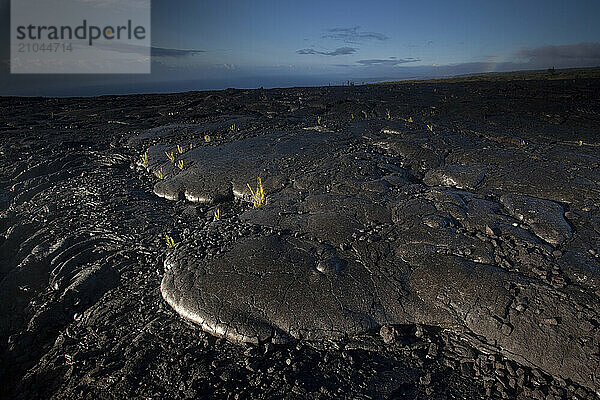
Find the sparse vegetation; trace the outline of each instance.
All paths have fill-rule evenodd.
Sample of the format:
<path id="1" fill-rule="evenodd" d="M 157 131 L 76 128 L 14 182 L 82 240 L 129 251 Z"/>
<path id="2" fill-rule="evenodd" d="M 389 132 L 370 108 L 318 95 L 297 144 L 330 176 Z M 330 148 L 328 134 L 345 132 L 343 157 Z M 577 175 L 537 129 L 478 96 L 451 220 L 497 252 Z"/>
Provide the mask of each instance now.
<path id="1" fill-rule="evenodd" d="M 321 125 L 322 118 L 320 117 L 322 116 L 317 116 L 317 124 L 320 125 Z"/>
<path id="2" fill-rule="evenodd" d="M 177 149 L 179 154 L 183 154 L 185 151 L 185 149 L 179 145 L 177 145 Z"/>
<path id="3" fill-rule="evenodd" d="M 391 118 L 390 110 L 388 110 L 390 109 L 386 110 L 386 115 L 388 120 L 392 119 Z"/>
<path id="4" fill-rule="evenodd" d="M 169 248 L 173 248 L 175 247 L 175 243 L 173 238 L 167 234 L 166 233 L 165 237 L 167 245 Z"/>
<path id="5" fill-rule="evenodd" d="M 432 132 L 433 134 L 433 125 L 426 124 L 428 125 L 426 125 L 428 129 L 428 130 Z"/>
<path id="6" fill-rule="evenodd" d="M 169 153 L 165 151 L 165 153 L 168 159 L 172 162 L 176 161 L 175 160 L 174 152 Z"/>
<path id="7" fill-rule="evenodd" d="M 217 208 L 214 212 L 214 219 L 217 221 L 219 221 L 221 217 L 221 213 L 219 208 Z"/>
<path id="8" fill-rule="evenodd" d="M 183 160 L 179 160 L 177 163 L 177 167 L 181 170 L 183 170 L 184 166 L 184 162 Z"/>
<path id="9" fill-rule="evenodd" d="M 148 166 L 148 155 L 146 151 L 142 156 L 142 162 L 145 168 L 149 167 Z"/>
<path id="10" fill-rule="evenodd" d="M 254 208 L 258 208 L 264 204 L 265 204 L 265 198 L 264 191 L 261 178 L 259 177 L 258 176 L 257 182 L 257 186 L 256 190 L 253 190 L 251 186 L 248 184 L 247 185 L 251 193 L 253 200 L 253 204 Z"/>
<path id="11" fill-rule="evenodd" d="M 158 171 L 154 171 L 154 175 L 160 180 L 162 180 L 164 179 L 164 175 L 163 173 L 162 166 Z"/>
<path id="12" fill-rule="evenodd" d="M 207 135 L 205 135 L 204 138 L 205 142 L 207 143 L 211 142 L 211 136 Z"/>

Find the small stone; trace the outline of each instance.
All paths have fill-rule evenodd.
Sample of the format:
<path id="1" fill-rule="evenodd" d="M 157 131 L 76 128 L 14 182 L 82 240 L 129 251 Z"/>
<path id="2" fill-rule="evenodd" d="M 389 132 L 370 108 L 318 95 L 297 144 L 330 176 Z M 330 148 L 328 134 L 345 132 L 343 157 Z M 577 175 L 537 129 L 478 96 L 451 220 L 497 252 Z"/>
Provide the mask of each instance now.
<path id="1" fill-rule="evenodd" d="M 513 367 L 510 362 L 507 362 L 506 364 L 506 368 L 509 374 L 514 376 L 515 375 L 515 371 Z"/>
<path id="2" fill-rule="evenodd" d="M 379 333 L 385 344 L 390 344 L 394 342 L 395 342 L 398 336 L 396 329 L 393 326 L 385 325 L 383 326 L 382 326 Z"/>
<path id="3" fill-rule="evenodd" d="M 273 344 L 269 342 L 270 343 L 266 343 L 264 347 L 264 354 L 267 354 L 273 351 L 274 347 L 274 345 Z"/>
<path id="4" fill-rule="evenodd" d="M 257 348 L 252 346 L 253 347 L 249 347 L 244 351 L 244 355 L 248 357 L 253 357 L 258 356 L 258 352 L 259 353 Z"/>
<path id="5" fill-rule="evenodd" d="M 424 217 L 423 218 L 423 223 L 429 227 L 432 228 L 444 228 L 448 226 L 448 221 L 444 218 L 440 216 L 436 215 L 428 215 Z"/>
<path id="6" fill-rule="evenodd" d="M 447 367 L 454 370 L 456 367 L 456 362 L 453 360 L 447 358 L 443 358 L 443 364 Z"/>
<path id="7" fill-rule="evenodd" d="M 557 259 L 562 257 L 562 252 L 559 250 L 554 250 L 552 253 L 555 258 L 557 258 Z"/>
<path id="8" fill-rule="evenodd" d="M 546 319 L 542 319 L 542 323 L 543 323 L 547 325 L 552 325 L 554 326 L 559 324 L 558 320 L 555 318 L 544 318 Z"/>
<path id="9" fill-rule="evenodd" d="M 246 363 L 246 369 L 252 372 L 256 372 L 258 369 L 259 363 L 256 361 L 252 359 L 246 359 L 245 365 Z"/>
<path id="10" fill-rule="evenodd" d="M 414 336 L 418 338 L 419 338 L 423 337 L 424 331 L 423 333 L 423 329 L 420 325 L 416 325 L 415 327 L 415 331 Z"/>
<path id="11" fill-rule="evenodd" d="M 562 388 L 565 388 L 567 385 L 566 381 L 563 378 L 559 377 L 555 377 L 554 379 L 557 384 Z"/>
<path id="12" fill-rule="evenodd" d="M 420 383 L 425 386 L 429 385 L 431 382 L 431 373 L 427 373 L 426 375 L 420 377 Z"/>
<path id="13" fill-rule="evenodd" d="M 227 382 L 227 381 L 231 380 L 232 376 L 232 374 L 230 370 L 227 370 L 223 372 L 219 377 L 223 382 Z"/>
<path id="14" fill-rule="evenodd" d="M 345 351 L 343 352 L 342 353 L 342 357 L 351 365 L 353 365 L 354 364 L 354 360 L 352 356 L 349 352 Z"/>
<path id="15" fill-rule="evenodd" d="M 438 355 L 438 345 L 435 343 L 431 343 L 428 350 L 427 357 L 430 358 L 436 358 Z"/>

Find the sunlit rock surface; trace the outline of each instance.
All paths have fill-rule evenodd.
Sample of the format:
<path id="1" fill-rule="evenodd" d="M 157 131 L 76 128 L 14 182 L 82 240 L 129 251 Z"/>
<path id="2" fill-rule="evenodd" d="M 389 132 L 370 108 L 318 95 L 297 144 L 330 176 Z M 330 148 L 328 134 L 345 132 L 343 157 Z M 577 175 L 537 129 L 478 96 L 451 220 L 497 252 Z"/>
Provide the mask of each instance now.
<path id="1" fill-rule="evenodd" d="M 579 165 L 566 171 L 561 160 L 552 156 L 557 150 L 516 143 L 490 145 L 484 138 L 466 140 L 456 132 L 433 132 L 403 123 L 386 122 L 377 124 L 351 123 L 346 133 L 309 130 L 274 132 L 225 144 L 202 145 L 168 160 L 173 144 L 158 144 L 148 148 L 149 170 L 165 174 L 153 189 L 158 196 L 218 205 L 236 199 L 251 203 L 251 188 L 260 176 L 267 196 L 266 204 L 240 214 L 241 221 L 275 230 L 270 236 L 239 238 L 220 255 L 197 259 L 193 244 L 183 242 L 167 260 L 168 270 L 160 287 L 164 298 L 180 315 L 199 324 L 205 331 L 238 342 L 284 341 L 293 338 L 323 339 L 344 337 L 389 324 L 428 324 L 467 332 L 474 338 L 521 362 L 587 385 L 595 385 L 600 363 L 592 349 L 600 345 L 600 338 L 592 321 L 599 321 L 597 295 L 566 284 L 574 279 L 572 269 L 585 268 L 584 286 L 599 279 L 598 265 L 565 267 L 562 252 L 585 253 L 565 215 L 564 205 L 580 210 L 597 201 L 600 172 L 582 157 Z M 474 161 L 469 155 L 475 148 L 485 148 Z M 176 166 L 183 159 L 183 169 Z"/>

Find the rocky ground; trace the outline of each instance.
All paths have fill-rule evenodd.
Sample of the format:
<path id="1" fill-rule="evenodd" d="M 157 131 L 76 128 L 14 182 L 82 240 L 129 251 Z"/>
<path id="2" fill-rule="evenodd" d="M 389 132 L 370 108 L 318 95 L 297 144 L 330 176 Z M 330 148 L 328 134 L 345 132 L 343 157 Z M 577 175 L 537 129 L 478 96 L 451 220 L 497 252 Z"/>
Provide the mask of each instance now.
<path id="1" fill-rule="evenodd" d="M 525 81 L 431 83 L 207 92 L 72 99 L 2 98 L 0 158 L 0 352 L 0 397 L 9 399 L 74 398 L 596 398 L 600 388 L 599 315 L 600 265 L 600 79 L 536 79 Z M 266 202 L 255 209 L 251 191 L 261 177 Z"/>

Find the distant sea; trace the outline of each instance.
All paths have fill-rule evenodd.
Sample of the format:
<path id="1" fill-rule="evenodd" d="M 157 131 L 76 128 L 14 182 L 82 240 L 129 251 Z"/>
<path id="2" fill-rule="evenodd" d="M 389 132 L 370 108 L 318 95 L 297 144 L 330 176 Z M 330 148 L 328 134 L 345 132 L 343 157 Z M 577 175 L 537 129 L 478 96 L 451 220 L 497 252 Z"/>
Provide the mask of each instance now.
<path id="1" fill-rule="evenodd" d="M 34 96 L 57 97 L 85 97 L 107 95 L 147 94 L 158 93 L 176 93 L 193 91 L 216 90 L 231 88 L 242 89 L 303 87 L 326 86 L 345 86 L 350 82 L 355 85 L 398 79 L 398 77 L 353 78 L 340 76 L 266 76 L 244 77 L 229 79 L 208 79 L 177 81 L 165 81 L 159 82 L 145 81 L 136 76 L 108 76 L 105 80 L 98 76 L 73 75 L 59 76 L 23 76 L 12 76 L 12 81 L 9 87 L 0 88 L 0 96 Z M 413 79 L 422 79 L 428 77 L 415 77 Z M 412 79 L 404 77 L 400 79 Z"/>

